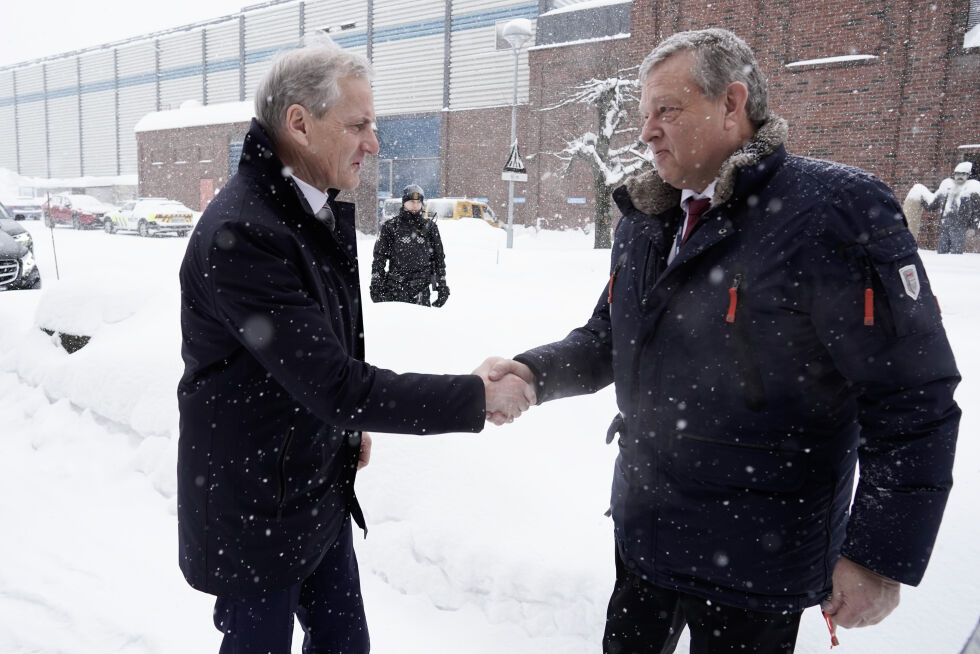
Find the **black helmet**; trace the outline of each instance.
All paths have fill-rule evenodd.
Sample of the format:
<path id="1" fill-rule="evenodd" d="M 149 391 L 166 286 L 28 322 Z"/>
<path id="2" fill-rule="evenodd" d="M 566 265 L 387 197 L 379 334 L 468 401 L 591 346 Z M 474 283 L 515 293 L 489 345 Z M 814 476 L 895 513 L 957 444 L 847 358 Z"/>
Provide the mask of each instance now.
<path id="1" fill-rule="evenodd" d="M 424 193 L 422 188 L 414 183 L 405 187 L 402 193 L 402 203 L 413 200 L 424 201 Z"/>

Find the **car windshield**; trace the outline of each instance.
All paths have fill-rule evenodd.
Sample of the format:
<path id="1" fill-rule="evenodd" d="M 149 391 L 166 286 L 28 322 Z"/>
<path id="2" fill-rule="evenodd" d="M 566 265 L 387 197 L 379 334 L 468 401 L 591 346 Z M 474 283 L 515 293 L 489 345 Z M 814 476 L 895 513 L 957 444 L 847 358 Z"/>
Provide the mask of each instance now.
<path id="1" fill-rule="evenodd" d="M 73 207 L 83 209 L 97 211 L 103 211 L 106 209 L 106 205 L 94 197 L 87 195 L 70 195 L 69 199 Z"/>
<path id="2" fill-rule="evenodd" d="M 147 212 L 162 213 L 193 213 L 190 209 L 181 203 L 176 201 L 156 201 L 154 202 L 146 203 L 142 206 Z"/>
<path id="3" fill-rule="evenodd" d="M 440 218 L 451 218 L 453 214 L 454 201 L 438 200 L 440 199 L 432 199 L 426 205 L 426 213 L 431 216 L 436 216 Z"/>
<path id="4" fill-rule="evenodd" d="M 7 207 L 0 203 L 0 218 L 5 219 L 11 219 L 12 216 Z"/>

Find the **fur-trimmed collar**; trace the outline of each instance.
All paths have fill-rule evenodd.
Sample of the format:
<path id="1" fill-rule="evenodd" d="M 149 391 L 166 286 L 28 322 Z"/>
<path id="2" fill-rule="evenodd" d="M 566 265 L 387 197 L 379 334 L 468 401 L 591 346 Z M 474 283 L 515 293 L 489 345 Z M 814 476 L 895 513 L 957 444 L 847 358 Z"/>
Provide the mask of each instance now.
<path id="1" fill-rule="evenodd" d="M 736 151 L 725 160 L 720 168 L 711 205 L 716 206 L 727 202 L 733 191 L 737 170 L 757 163 L 777 149 L 788 137 L 788 127 L 785 120 L 774 114 L 770 114 L 751 140 Z M 626 183 L 626 188 L 632 202 L 637 209 L 649 215 L 659 214 L 680 205 L 680 190 L 673 187 L 663 180 L 655 169 L 629 179 Z"/>

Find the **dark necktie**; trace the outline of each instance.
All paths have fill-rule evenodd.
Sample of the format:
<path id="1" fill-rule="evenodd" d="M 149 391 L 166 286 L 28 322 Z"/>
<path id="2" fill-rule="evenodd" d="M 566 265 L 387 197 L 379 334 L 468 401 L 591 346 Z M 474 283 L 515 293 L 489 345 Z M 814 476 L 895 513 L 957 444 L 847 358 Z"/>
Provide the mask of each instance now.
<path id="1" fill-rule="evenodd" d="M 689 237 L 702 214 L 707 210 L 710 205 L 710 198 L 702 198 L 689 201 L 688 207 L 688 218 L 685 231 L 680 244 L 683 245 Z"/>
<path id="2" fill-rule="evenodd" d="M 314 214 L 316 218 L 324 224 L 329 230 L 333 231 L 335 226 L 335 219 L 332 211 L 326 203 L 321 209 Z"/>

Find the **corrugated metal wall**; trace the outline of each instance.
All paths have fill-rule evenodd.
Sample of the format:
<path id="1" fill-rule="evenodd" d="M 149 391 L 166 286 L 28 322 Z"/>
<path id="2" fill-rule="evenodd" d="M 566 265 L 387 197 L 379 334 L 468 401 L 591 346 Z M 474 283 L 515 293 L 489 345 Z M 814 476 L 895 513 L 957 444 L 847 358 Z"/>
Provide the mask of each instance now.
<path id="1" fill-rule="evenodd" d="M 513 57 L 510 50 L 496 50 L 495 24 L 515 18 L 535 18 L 538 6 L 537 0 L 374 0 L 371 18 L 365 0 L 297 0 L 252 10 L 143 40 L 137 39 L 63 58 L 53 57 L 41 62 L 0 71 L 0 165 L 30 176 L 61 176 L 133 174 L 138 170 L 134 126 L 146 113 L 178 107 L 188 99 L 212 104 L 251 99 L 258 81 L 275 52 L 301 43 L 303 34 L 331 26 L 330 35 L 340 46 L 371 56 L 376 67 L 375 97 L 378 116 L 434 113 L 442 111 L 448 84 L 451 109 L 506 105 L 512 103 Z M 527 48 L 522 49 L 519 70 L 519 100 L 527 102 Z M 446 31 L 451 28 L 448 81 L 446 74 Z M 453 9 L 450 25 L 446 25 L 446 7 Z"/>
<path id="2" fill-rule="evenodd" d="M 246 14 L 245 21 L 245 99 L 252 98 L 261 77 L 267 69 L 269 59 L 282 50 L 295 47 L 301 40 L 298 3 L 285 6 L 269 8 Z"/>
<path id="3" fill-rule="evenodd" d="M 44 85 L 45 63 L 26 69 L 16 70 L 18 114 L 18 131 L 20 142 L 20 174 L 28 176 L 49 177 L 47 146 L 46 108 L 45 104 Z"/>
<path id="4" fill-rule="evenodd" d="M 81 175 L 79 124 L 79 94 L 76 58 L 51 62 L 46 68 L 47 72 L 48 144 L 49 168 L 51 177 L 72 177 Z"/>
<path id="5" fill-rule="evenodd" d="M 514 58 L 512 50 L 496 50 L 496 24 L 518 18 L 534 18 L 537 13 L 537 3 L 529 3 L 524 0 L 454 0 L 453 4 L 450 109 L 462 109 L 513 104 L 513 76 Z M 518 102 L 526 103 L 528 98 L 527 47 L 523 47 L 519 53 L 518 74 Z"/>
<path id="6" fill-rule="evenodd" d="M 445 2 L 441 0 L 392 0 L 383 3 L 375 2 L 373 60 L 377 75 L 375 86 L 375 104 L 378 115 L 428 112 L 436 112 L 442 110 L 445 51 Z"/>
<path id="7" fill-rule="evenodd" d="M 201 30 L 196 30 L 167 35 L 158 38 L 159 60 L 159 84 L 160 104 L 162 110 L 179 108 L 182 103 L 188 100 L 194 100 L 203 103 L 203 78 Z"/>
<path id="8" fill-rule="evenodd" d="M 244 99 L 240 97 L 240 31 L 239 20 L 233 20 L 204 28 L 207 54 L 207 91 L 206 104 L 217 104 L 227 102 L 235 102 Z"/>
<path id="9" fill-rule="evenodd" d="M 137 122 L 147 113 L 159 110 L 157 95 L 156 74 L 156 52 L 155 41 L 146 41 L 123 47 L 118 49 L 118 67 L 119 87 L 118 110 L 119 167 L 123 175 L 137 172 L 137 155 L 134 128 Z"/>
<path id="10" fill-rule="evenodd" d="M 81 126 L 84 175 L 111 176 L 120 174 L 116 155 L 118 139 L 117 128 L 115 66 L 115 53 L 111 50 L 103 50 L 84 55 L 80 59 L 81 83 Z M 87 154 L 94 152 L 105 153 L 105 156 L 93 157 Z"/>
<path id="11" fill-rule="evenodd" d="M 17 154 L 16 105 L 14 101 L 15 90 L 14 77 L 14 70 L 0 72 L 0 144 L 4 144 L 4 147 L 0 147 L 0 167 L 12 171 L 17 171 Z"/>
<path id="12" fill-rule="evenodd" d="M 338 45 L 367 57 L 368 3 L 364 0 L 319 0 L 305 3 L 305 33 L 311 33 L 330 27 L 329 34 Z M 386 0 L 375 0 L 375 14 L 380 4 L 386 4 Z M 344 29 L 340 28 L 352 25 Z"/>

